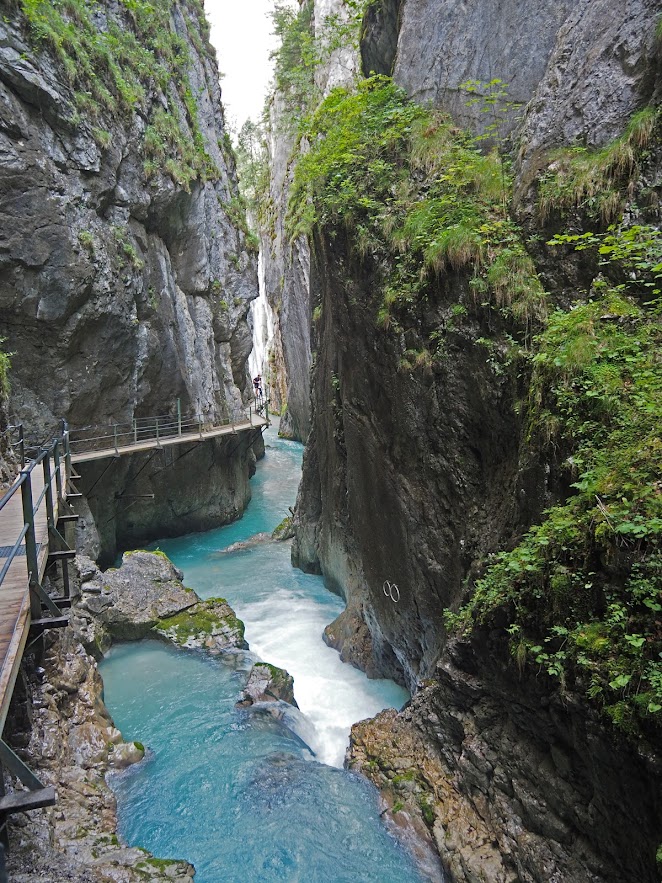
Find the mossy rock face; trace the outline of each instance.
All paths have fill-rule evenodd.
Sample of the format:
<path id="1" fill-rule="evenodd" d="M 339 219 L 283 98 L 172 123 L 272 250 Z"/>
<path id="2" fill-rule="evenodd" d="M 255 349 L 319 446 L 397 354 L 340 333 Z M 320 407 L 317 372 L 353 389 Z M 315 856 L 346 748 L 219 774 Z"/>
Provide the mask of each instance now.
<path id="1" fill-rule="evenodd" d="M 284 669 L 262 662 L 258 662 L 253 666 L 241 698 L 237 704 L 241 706 L 249 706 L 257 702 L 267 702 L 284 701 L 298 708 L 294 697 L 292 676 Z"/>
<path id="2" fill-rule="evenodd" d="M 290 539 L 294 536 L 293 521 L 292 516 L 286 516 L 274 530 L 271 535 L 273 540 L 282 541 Z"/>
<path id="3" fill-rule="evenodd" d="M 193 648 L 204 648 L 214 651 L 233 649 L 247 649 L 248 646 L 244 639 L 244 624 L 236 616 L 229 604 L 223 598 L 212 598 L 201 602 L 176 615 L 159 620 L 152 629 L 157 634 L 178 645 Z"/>

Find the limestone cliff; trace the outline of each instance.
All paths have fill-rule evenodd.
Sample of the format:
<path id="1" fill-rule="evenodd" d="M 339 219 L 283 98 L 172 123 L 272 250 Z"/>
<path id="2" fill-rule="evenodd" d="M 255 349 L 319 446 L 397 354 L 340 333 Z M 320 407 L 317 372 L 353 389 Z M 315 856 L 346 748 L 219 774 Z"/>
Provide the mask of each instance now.
<path id="1" fill-rule="evenodd" d="M 338 0 L 304 2 L 290 25 L 292 34 L 282 33 L 283 45 L 276 67 L 276 89 L 269 104 L 269 190 L 261 240 L 266 292 L 275 314 L 274 362 L 285 377 L 287 407 L 280 425 L 280 434 L 305 442 L 310 430 L 310 370 L 312 362 L 311 321 L 314 304 L 310 294 L 310 251 L 306 237 L 300 236 L 292 239 L 286 229 L 287 208 L 292 175 L 299 153 L 307 150 L 306 142 L 297 137 L 298 120 L 313 109 L 316 101 L 335 87 L 351 82 L 356 78 L 359 65 L 357 48 L 345 33 L 338 37 L 349 18 L 348 8 Z M 307 36 L 312 42 L 316 63 L 312 63 L 302 55 L 301 40 Z M 290 78 L 292 63 L 301 65 L 301 77 Z"/>
<path id="2" fill-rule="evenodd" d="M 285 231 L 285 220 L 293 154 L 295 143 L 284 119 L 286 112 L 283 100 L 276 94 L 272 99 L 270 111 L 269 166 L 270 175 L 269 198 L 272 208 L 268 214 L 269 228 L 261 232 L 261 243 L 265 290 L 274 315 L 274 338 L 272 346 L 274 372 L 280 377 L 284 393 L 282 404 L 286 405 L 280 425 L 280 434 L 305 442 L 310 428 L 310 386 L 309 377 L 311 361 L 309 280 L 310 255 L 307 242 L 302 237 L 291 243 Z"/>
<path id="3" fill-rule="evenodd" d="M 448 647 L 442 612 L 456 608 L 499 553 L 508 554 L 548 507 L 581 497 L 580 465 L 573 458 L 583 427 L 574 422 L 575 439 L 556 433 L 574 399 L 599 397 L 597 371 L 579 381 L 557 351 L 534 356 L 547 311 L 587 304 L 596 340 L 610 323 L 653 323 L 637 274 L 599 265 L 595 253 L 554 252 L 543 244 L 556 232 L 586 233 L 599 246 L 610 222 L 648 225 L 651 262 L 659 255 L 660 139 L 659 4 L 652 3 L 533 4 L 524 19 L 517 4 L 402 2 L 371 5 L 364 20 L 364 72 L 389 73 L 419 102 L 431 101 L 482 131 L 460 85 L 470 79 L 507 81 L 521 120 L 508 107 L 490 136 L 515 145 L 517 208 L 527 234 L 515 225 L 512 207 L 498 222 L 484 215 L 486 178 L 464 176 L 473 159 L 461 160 L 462 136 L 432 111 L 406 110 L 379 79 L 320 108 L 311 131 L 314 158 L 302 167 L 296 199 L 311 206 L 311 294 L 318 307 L 314 333 L 313 414 L 295 520 L 294 563 L 319 572 L 347 599 L 347 610 L 327 630 L 327 640 L 358 666 L 403 680 L 417 694 L 410 709 L 356 729 L 354 757 L 398 802 L 410 791 L 422 798 L 419 815 L 430 826 L 453 880 L 657 880 L 655 861 L 662 808 L 648 777 L 659 777 L 659 701 L 643 691 L 638 726 L 635 691 L 621 690 L 634 676 L 599 673 L 576 604 L 597 604 L 593 635 L 608 633 L 601 618 L 617 587 L 627 586 L 634 561 L 651 559 L 650 591 L 659 610 L 658 532 L 654 469 L 642 478 L 653 518 L 640 546 L 622 543 L 611 520 L 601 534 L 586 514 L 592 546 L 572 560 L 561 541 L 541 556 L 560 579 L 535 585 L 524 602 L 514 570 L 541 572 L 524 556 L 504 572 L 500 585 L 478 581 L 495 607 L 474 614 L 485 627 L 464 644 Z M 659 622 L 632 604 L 630 622 L 645 631 L 622 639 L 651 649 L 641 671 L 658 672 Z M 565 382 L 549 373 L 542 382 L 538 364 L 554 357 L 567 370 Z M 604 827 L 604 818 L 637 813 L 644 819 L 636 831 L 625 824 Z M 538 416 L 566 382 L 565 411 Z M 540 619 L 555 610 L 558 632 L 535 631 L 534 606 Z M 597 487 L 589 502 L 600 520 L 612 519 Z M 660 379 L 653 343 L 645 364 Z M 619 310 L 600 306 L 624 293 Z M 615 554 L 602 544 L 608 531 Z M 538 430 L 548 417 L 546 439 Z M 611 733 L 609 717 L 622 731 Z"/>
<path id="4" fill-rule="evenodd" d="M 129 422 L 135 417 L 173 413 L 178 397 L 184 413 L 200 413 L 206 421 L 239 415 L 250 392 L 246 362 L 252 344 L 247 312 L 257 292 L 256 257 L 247 240 L 220 98 L 218 72 L 201 6 L 193 2 L 161 2 L 149 14 L 139 5 L 108 2 L 95 6 L 10 3 L 0 25 L 0 222 L 1 226 L 0 331 L 12 356 L 11 411 L 39 439 L 63 417 L 72 427 Z M 190 471 L 218 470 L 221 448 L 215 444 L 213 452 L 188 458 Z M 218 519 L 218 512 L 203 513 L 214 501 L 208 492 L 197 500 L 200 526 Z M 246 498 L 247 461 L 244 456 L 242 489 L 225 508 L 241 510 Z M 106 497 L 127 492 L 120 470 L 103 490 Z M 175 467 L 169 473 L 173 487 L 182 482 L 183 473 Z M 105 552 L 113 555 L 115 538 L 108 535 Z M 112 521 L 114 509 L 106 507 L 101 518 Z M 163 527 L 174 529 L 172 516 Z"/>

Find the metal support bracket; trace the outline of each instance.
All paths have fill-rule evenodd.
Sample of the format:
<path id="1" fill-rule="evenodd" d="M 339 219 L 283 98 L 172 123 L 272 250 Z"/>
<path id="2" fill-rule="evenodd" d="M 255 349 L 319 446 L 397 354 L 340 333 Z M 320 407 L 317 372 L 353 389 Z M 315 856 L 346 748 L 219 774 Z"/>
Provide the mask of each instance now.
<path id="1" fill-rule="evenodd" d="M 4 766 L 26 786 L 32 791 L 43 789 L 45 787 L 37 777 L 4 741 L 0 739 L 0 762 Z"/>
<path id="2" fill-rule="evenodd" d="M 33 592 L 43 605 L 56 617 L 62 617 L 62 612 L 53 601 L 41 585 L 37 583 L 33 583 L 30 587 L 31 592 Z"/>

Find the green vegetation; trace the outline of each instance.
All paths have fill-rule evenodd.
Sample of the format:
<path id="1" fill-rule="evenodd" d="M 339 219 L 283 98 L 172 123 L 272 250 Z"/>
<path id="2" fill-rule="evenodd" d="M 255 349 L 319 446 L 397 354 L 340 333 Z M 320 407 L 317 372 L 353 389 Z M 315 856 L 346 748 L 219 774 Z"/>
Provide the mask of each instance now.
<path id="1" fill-rule="evenodd" d="M 238 619 L 227 605 L 227 601 L 222 598 L 210 598 L 180 613 L 157 622 L 154 626 L 154 631 L 172 638 L 177 643 L 183 645 L 190 639 L 199 639 L 216 634 L 229 631 L 237 633 L 239 639 L 243 641 L 244 635 L 244 623 Z M 221 606 L 226 606 L 227 612 L 218 610 Z"/>
<path id="2" fill-rule="evenodd" d="M 268 197 L 270 178 L 268 149 L 264 127 L 248 119 L 244 124 L 239 134 L 236 152 L 237 171 L 241 195 L 243 199 L 246 213 L 254 221 L 264 227 L 270 226 L 268 222 L 270 206 Z"/>
<path id="3" fill-rule="evenodd" d="M 10 390 L 9 372 L 11 367 L 11 359 L 12 353 L 7 353 L 1 350 L 0 351 L 0 399 L 5 399 L 9 396 Z M 6 338 L 0 338 L 0 348 L 4 343 Z"/>
<path id="4" fill-rule="evenodd" d="M 313 32 L 313 3 L 307 0 L 296 10 L 287 4 L 275 3 L 273 14 L 274 34 L 280 42 L 279 48 L 274 54 L 274 71 L 276 87 L 285 104 L 286 110 L 285 119 L 289 126 L 298 127 L 297 117 L 316 105 L 321 96 L 315 85 L 314 74 L 320 60 L 320 56 Z"/>
<path id="5" fill-rule="evenodd" d="M 36 46 L 47 48 L 58 61 L 71 87 L 76 109 L 71 119 L 78 122 L 84 117 L 93 127 L 93 136 L 102 149 L 110 145 L 110 134 L 101 124 L 119 115 L 130 117 L 136 110 L 150 114 L 144 135 L 145 171 L 148 177 L 163 170 L 186 189 L 195 177 L 212 177 L 218 173 L 206 151 L 198 122 L 196 105 L 188 75 L 190 61 L 186 41 L 177 34 L 172 23 L 173 0 L 120 0 L 121 15 L 117 18 L 105 14 L 94 0 L 63 0 L 55 4 L 48 0 L 17 0 L 26 20 L 30 37 Z M 214 54 L 208 42 L 209 27 L 199 0 L 186 0 L 177 5 L 186 21 L 189 39 L 201 54 Z M 104 15 L 104 29 L 98 27 L 98 17 Z M 161 100 L 152 100 L 155 93 Z"/>
<path id="6" fill-rule="evenodd" d="M 277 540 L 290 538 L 293 534 L 292 521 L 292 516 L 286 516 L 271 533 L 272 538 Z"/>
<path id="7" fill-rule="evenodd" d="M 660 135 L 661 114 L 659 108 L 646 107 L 633 116 L 623 134 L 601 150 L 591 150 L 582 147 L 558 149 L 549 156 L 549 169 L 543 176 L 539 185 L 538 208 L 543 222 L 554 216 L 564 217 L 573 209 L 579 209 L 585 217 L 606 224 L 612 223 L 622 216 L 630 187 L 639 178 L 642 162 L 647 158 L 649 147 Z"/>
<path id="8" fill-rule="evenodd" d="M 498 152 L 482 153 L 475 140 L 440 113 L 413 104 L 387 77 L 372 77 L 353 90 L 337 88 L 318 107 L 306 136 L 312 148 L 297 160 L 287 219 L 289 236 L 311 235 L 316 226 L 347 233 L 355 256 L 360 260 L 370 259 L 382 272 L 382 293 L 377 319 L 382 328 L 399 330 L 402 311 L 426 297 L 439 277 L 459 271 L 470 272 L 475 305 L 487 302 L 521 322 L 529 333 L 546 314 L 545 295 L 517 228 L 504 206 L 504 186 L 510 187 Z"/>
<path id="9" fill-rule="evenodd" d="M 662 725 L 662 442 L 658 431 L 662 421 L 662 376 L 659 359 L 662 343 L 659 230 L 641 227 L 611 229 L 608 233 L 556 237 L 551 244 L 573 243 L 580 249 L 592 248 L 604 263 L 605 274 L 628 280 L 617 285 L 598 277 L 587 301 L 553 313 L 538 341 L 528 405 L 530 441 L 563 464 L 573 492 L 566 502 L 547 511 L 543 523 L 532 528 L 513 550 L 499 554 L 476 585 L 474 595 L 460 613 L 446 615 L 447 625 L 453 630 L 491 621 L 497 610 L 507 612 L 512 653 L 521 669 L 530 662 L 558 680 L 563 688 L 583 690 L 620 727 L 631 733 Z"/>
<path id="10" fill-rule="evenodd" d="M 272 14 L 275 35 L 280 41 L 279 48 L 273 53 L 275 82 L 279 97 L 284 104 L 285 111 L 282 115 L 282 122 L 291 134 L 303 134 L 307 128 L 310 114 L 320 102 L 322 95 L 315 81 L 315 72 L 327 62 L 336 50 L 353 47 L 358 55 L 360 30 L 364 13 L 371 0 L 344 0 L 342 16 L 336 13 L 326 16 L 318 30 L 315 30 L 313 2 L 306 0 L 295 10 L 289 5 L 276 2 Z"/>

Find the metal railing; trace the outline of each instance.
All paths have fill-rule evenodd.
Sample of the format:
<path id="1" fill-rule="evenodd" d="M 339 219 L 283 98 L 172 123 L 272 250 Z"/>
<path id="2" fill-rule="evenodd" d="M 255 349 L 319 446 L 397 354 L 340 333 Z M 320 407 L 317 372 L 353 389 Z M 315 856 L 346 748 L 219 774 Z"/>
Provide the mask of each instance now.
<path id="1" fill-rule="evenodd" d="M 0 500 L 0 519 L 8 516 L 1 514 L 20 489 L 21 496 L 22 523 L 13 546 L 4 558 L 4 563 L 0 571 L 0 590 L 15 559 L 24 553 L 26 558 L 26 572 L 27 584 L 31 587 L 39 583 L 39 551 L 35 523 L 38 514 L 45 505 L 46 523 L 49 531 L 54 531 L 60 504 L 65 499 L 67 484 L 71 476 L 71 454 L 69 432 L 66 422 L 62 421 L 61 433 L 45 445 L 31 458 L 27 459 L 22 427 L 11 427 L 15 430 L 20 429 L 19 437 L 22 443 L 19 452 L 22 464 L 21 472 Z M 33 496 L 33 474 L 41 465 L 43 472 L 43 486 L 35 502 Z M 33 617 L 38 617 L 41 609 L 41 600 L 34 593 L 31 598 L 31 610 Z M 64 463 L 64 476 L 62 469 Z"/>
<path id="2" fill-rule="evenodd" d="M 263 413 L 268 423 L 268 401 L 256 402 L 255 406 L 251 405 L 243 420 L 237 420 L 233 417 L 209 419 L 200 413 L 182 415 L 180 400 L 177 400 L 176 413 L 135 418 L 130 422 L 115 422 L 107 424 L 97 424 L 72 430 L 69 441 L 71 452 L 78 455 L 103 450 L 114 450 L 117 454 L 121 448 L 129 448 L 144 442 L 156 442 L 157 446 L 161 443 L 175 440 L 183 436 L 195 436 L 204 437 L 204 433 L 223 426 L 244 427 L 246 423 L 253 425 L 254 417 Z"/>

